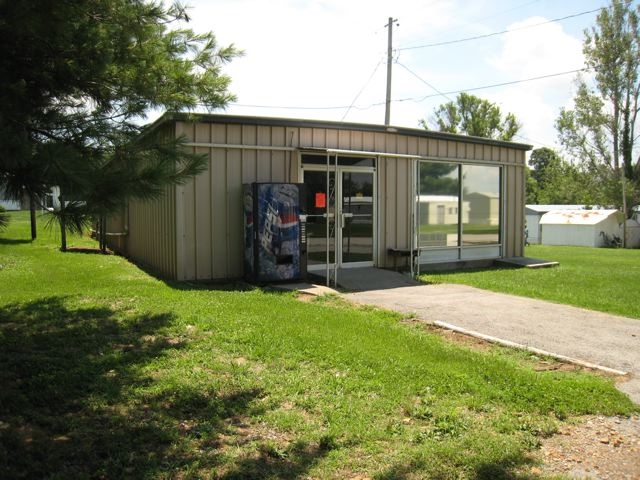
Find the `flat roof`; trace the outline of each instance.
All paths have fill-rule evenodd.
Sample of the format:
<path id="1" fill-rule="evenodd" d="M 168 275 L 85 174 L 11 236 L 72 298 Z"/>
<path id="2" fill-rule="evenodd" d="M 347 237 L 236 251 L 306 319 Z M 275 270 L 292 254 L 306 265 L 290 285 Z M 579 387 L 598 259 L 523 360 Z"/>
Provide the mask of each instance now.
<path id="1" fill-rule="evenodd" d="M 552 210 L 542 216 L 539 223 L 546 225 L 595 225 L 605 220 L 614 215 L 619 215 L 619 210 Z"/>
<path id="2" fill-rule="evenodd" d="M 237 115 L 197 113 L 165 112 L 159 119 L 145 127 L 147 132 L 154 130 L 167 123 L 180 121 L 185 122 L 192 122 L 268 126 L 276 126 L 306 128 L 328 128 L 340 130 L 353 130 L 366 132 L 389 133 L 418 137 L 503 147 L 526 151 L 531 150 L 533 146 L 526 144 L 503 141 L 480 137 L 434 131 L 417 128 L 412 128 L 371 124 L 318 120 L 272 117 L 241 116 Z"/>
<path id="3" fill-rule="evenodd" d="M 581 210 L 585 209 L 585 205 L 578 205 L 556 204 L 557 205 L 549 204 L 528 204 L 525 205 L 526 209 L 536 212 L 541 213 L 545 213 L 554 210 Z"/>

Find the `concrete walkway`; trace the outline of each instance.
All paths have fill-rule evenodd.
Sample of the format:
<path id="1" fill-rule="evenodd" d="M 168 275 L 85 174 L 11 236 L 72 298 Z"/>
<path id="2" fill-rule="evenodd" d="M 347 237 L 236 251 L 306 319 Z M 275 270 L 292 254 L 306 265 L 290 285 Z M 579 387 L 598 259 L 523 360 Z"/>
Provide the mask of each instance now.
<path id="1" fill-rule="evenodd" d="M 374 305 L 396 311 L 415 314 L 421 320 L 474 334 L 526 346 L 556 355 L 629 373 L 629 380 L 618 384 L 618 388 L 629 395 L 636 403 L 640 403 L 640 320 L 631 319 L 538 300 L 491 292 L 461 285 L 419 285 L 394 287 L 386 283 L 384 288 L 358 291 L 344 294 L 346 298 L 358 303 Z"/>

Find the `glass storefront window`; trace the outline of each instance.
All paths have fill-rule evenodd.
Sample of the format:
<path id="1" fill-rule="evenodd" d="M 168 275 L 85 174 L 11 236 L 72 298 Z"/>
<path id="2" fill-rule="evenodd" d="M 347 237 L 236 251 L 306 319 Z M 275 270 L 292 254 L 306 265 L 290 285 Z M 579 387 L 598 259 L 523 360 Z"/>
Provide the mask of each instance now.
<path id="1" fill-rule="evenodd" d="M 459 198 L 460 184 L 459 165 L 447 163 L 439 163 L 421 162 L 419 173 L 419 243 L 420 247 L 434 247 L 457 246 L 459 237 Z"/>
<path id="2" fill-rule="evenodd" d="M 419 231 L 418 238 L 420 248 L 439 248 L 490 245 L 498 245 L 500 241 L 500 228 L 501 216 L 500 167 L 421 161 L 419 165 L 418 194 Z"/>
<path id="3" fill-rule="evenodd" d="M 501 213 L 500 190 L 500 168 L 490 166 L 464 165 L 462 168 L 463 204 L 468 206 L 468 216 L 462 219 L 462 245 L 487 245 L 500 243 L 500 223 Z"/>

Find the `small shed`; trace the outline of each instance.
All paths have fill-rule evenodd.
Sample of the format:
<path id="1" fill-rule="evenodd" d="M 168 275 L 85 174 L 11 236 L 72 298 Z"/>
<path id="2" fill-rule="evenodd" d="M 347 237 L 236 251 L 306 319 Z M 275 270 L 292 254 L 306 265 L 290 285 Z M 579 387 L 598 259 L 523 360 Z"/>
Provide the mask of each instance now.
<path id="1" fill-rule="evenodd" d="M 525 222 L 527 229 L 527 242 L 531 244 L 537 244 L 541 243 L 541 228 L 539 223 L 542 216 L 547 213 L 554 210 L 581 210 L 585 209 L 585 205 L 539 205 L 529 204 L 525 206 Z"/>
<path id="2" fill-rule="evenodd" d="M 622 233 L 620 218 L 621 213 L 617 210 L 552 210 L 542 216 L 540 220 L 541 232 L 541 243 L 545 245 L 562 245 L 596 247 L 602 247 L 607 245 L 607 238 L 611 238 L 615 235 L 620 237 Z"/>

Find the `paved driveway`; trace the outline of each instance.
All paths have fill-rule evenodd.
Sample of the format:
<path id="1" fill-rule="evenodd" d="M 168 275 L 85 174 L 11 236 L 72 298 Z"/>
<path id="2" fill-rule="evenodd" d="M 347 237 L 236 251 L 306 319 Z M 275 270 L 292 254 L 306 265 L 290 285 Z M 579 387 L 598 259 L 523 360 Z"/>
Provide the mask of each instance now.
<path id="1" fill-rule="evenodd" d="M 630 380 L 619 384 L 619 388 L 630 396 L 636 403 L 640 403 L 640 320 L 636 320 L 543 301 L 490 292 L 466 286 L 448 284 L 444 285 L 421 285 L 369 290 L 345 294 L 346 298 L 359 303 L 375 305 L 392 310 L 416 314 L 418 318 L 428 322 L 441 322 L 463 329 L 534 348 L 614 369 L 629 372 Z"/>

